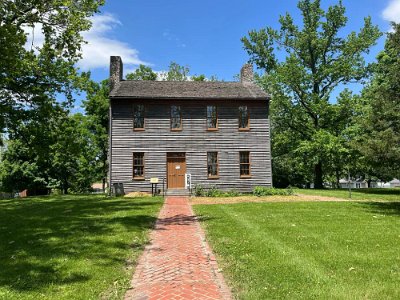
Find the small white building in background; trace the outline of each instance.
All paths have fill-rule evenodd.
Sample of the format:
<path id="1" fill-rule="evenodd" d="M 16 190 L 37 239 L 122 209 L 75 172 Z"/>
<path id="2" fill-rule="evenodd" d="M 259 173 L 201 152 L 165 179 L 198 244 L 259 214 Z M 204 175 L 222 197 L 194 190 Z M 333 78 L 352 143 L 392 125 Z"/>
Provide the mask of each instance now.
<path id="1" fill-rule="evenodd" d="M 340 187 L 344 189 L 348 189 L 349 187 L 353 189 L 368 188 L 368 181 L 359 179 L 348 181 L 348 179 L 344 179 L 344 178 L 339 181 Z M 392 179 L 394 180 L 388 182 L 376 181 L 372 181 L 371 184 L 371 188 L 400 188 L 400 180 L 396 179 Z"/>
<path id="2" fill-rule="evenodd" d="M 398 179 L 393 179 L 393 180 L 388 183 L 390 183 L 390 187 L 393 188 L 400 188 L 400 180 Z"/>

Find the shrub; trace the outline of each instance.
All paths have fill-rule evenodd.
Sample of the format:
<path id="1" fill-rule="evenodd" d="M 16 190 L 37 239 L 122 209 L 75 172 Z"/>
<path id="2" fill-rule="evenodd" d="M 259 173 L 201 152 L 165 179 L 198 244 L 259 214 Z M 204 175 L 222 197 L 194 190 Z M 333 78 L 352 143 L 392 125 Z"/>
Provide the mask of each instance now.
<path id="1" fill-rule="evenodd" d="M 230 190 L 225 192 L 221 190 L 220 190 L 215 186 L 214 186 L 207 190 L 202 186 L 200 185 L 195 185 L 193 190 L 193 194 L 197 197 L 236 197 L 241 195 L 242 194 L 235 190 Z"/>
<path id="2" fill-rule="evenodd" d="M 224 193 L 225 198 L 226 197 L 237 197 L 241 195 L 241 193 L 235 190 L 231 190 Z"/>
<path id="3" fill-rule="evenodd" d="M 205 192 L 203 187 L 201 185 L 197 184 L 194 187 L 194 191 L 193 189 L 194 194 L 196 197 L 200 197 L 205 196 Z"/>
<path id="4" fill-rule="evenodd" d="M 224 193 L 220 190 L 218 189 L 214 186 L 206 192 L 206 196 L 209 197 L 222 197 Z"/>
<path id="5" fill-rule="evenodd" d="M 291 195 L 293 194 L 293 190 L 291 188 L 283 189 L 268 188 L 266 187 L 256 186 L 253 191 L 253 195 L 260 197 L 261 196 L 284 195 Z"/>

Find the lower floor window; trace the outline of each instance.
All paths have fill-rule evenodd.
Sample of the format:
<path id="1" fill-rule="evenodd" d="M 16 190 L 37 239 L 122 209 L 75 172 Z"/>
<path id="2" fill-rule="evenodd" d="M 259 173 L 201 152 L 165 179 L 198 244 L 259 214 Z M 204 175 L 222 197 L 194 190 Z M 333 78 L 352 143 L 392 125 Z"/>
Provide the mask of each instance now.
<path id="1" fill-rule="evenodd" d="M 218 153 L 216 152 L 208 152 L 207 155 L 207 159 L 208 177 L 210 178 L 214 178 L 218 177 L 219 173 L 218 172 Z"/>
<path id="2" fill-rule="evenodd" d="M 247 151 L 243 151 L 239 153 L 240 157 L 240 176 L 243 177 L 247 177 L 251 175 L 250 164 L 250 153 Z"/>
<path id="3" fill-rule="evenodd" d="M 133 156 L 133 178 L 135 179 L 139 179 L 144 178 L 144 153 L 140 152 L 141 153 L 134 153 Z"/>

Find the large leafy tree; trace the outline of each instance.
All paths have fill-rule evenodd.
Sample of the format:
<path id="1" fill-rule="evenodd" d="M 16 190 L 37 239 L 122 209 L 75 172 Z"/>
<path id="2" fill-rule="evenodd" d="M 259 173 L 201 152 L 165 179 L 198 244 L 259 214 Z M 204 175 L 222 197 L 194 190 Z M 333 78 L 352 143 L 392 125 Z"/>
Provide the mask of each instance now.
<path id="1" fill-rule="evenodd" d="M 127 74 L 126 79 L 131 80 L 148 80 L 153 81 L 157 80 L 157 74 L 149 67 L 141 64 L 134 72 Z"/>
<path id="2" fill-rule="evenodd" d="M 169 66 L 169 69 L 166 75 L 166 76 L 165 80 L 170 81 L 187 81 L 189 77 L 189 71 L 190 73 L 189 67 L 185 66 L 182 66 L 175 62 L 171 62 Z"/>
<path id="3" fill-rule="evenodd" d="M 355 143 L 357 148 L 364 156 L 365 162 L 369 167 L 369 172 L 381 179 L 386 180 L 396 177 L 400 178 L 400 24 L 393 24 L 393 32 L 389 33 L 386 41 L 384 50 L 378 56 L 378 61 L 376 65 L 374 75 L 370 83 L 363 91 L 362 96 L 365 102 L 364 111 L 357 123 L 360 130 L 360 136 Z"/>
<path id="4" fill-rule="evenodd" d="M 95 154 L 96 159 L 94 162 L 96 173 L 96 180 L 101 180 L 103 184 L 103 191 L 105 187 L 108 170 L 108 145 L 109 123 L 109 102 L 108 98 L 109 94 L 109 80 L 103 80 L 102 82 L 98 83 L 89 80 L 87 86 L 87 97 L 85 101 L 83 101 L 83 106 L 86 112 L 87 120 L 86 124 L 88 129 L 92 134 L 94 143 L 92 152 Z"/>
<path id="5" fill-rule="evenodd" d="M 62 107 L 58 106 L 47 112 L 41 111 L 28 121 L 20 121 L 9 128 L 9 140 L 0 165 L 0 177 L 2 188 L 7 191 L 19 191 L 27 188 L 32 192 L 38 191 L 42 192 L 54 188 L 60 189 L 67 193 L 71 191 L 88 191 L 97 171 L 93 167 L 95 148 L 95 143 L 86 123 L 87 117 L 80 115 L 70 115 Z"/>
<path id="6" fill-rule="evenodd" d="M 345 9 L 341 1 L 324 11 L 321 7 L 319 0 L 302 0 L 297 3 L 302 16 L 302 26 L 296 25 L 291 15 L 287 14 L 280 17 L 279 21 L 281 26 L 278 31 L 270 27 L 259 30 L 250 31 L 248 37 L 241 38 L 244 46 L 250 56 L 250 60 L 266 72 L 263 82 L 273 97 L 271 109 L 273 128 L 287 128 L 290 135 L 286 151 L 294 152 L 298 148 L 305 150 L 304 157 L 308 165 L 312 164 L 315 188 L 322 188 L 324 171 L 326 149 L 319 149 L 325 146 L 324 140 L 335 131 L 335 124 L 332 124 L 331 104 L 330 99 L 332 93 L 338 86 L 359 81 L 366 77 L 369 69 L 363 58 L 363 54 L 368 53 L 371 46 L 375 44 L 381 34 L 378 28 L 372 25 L 370 17 L 365 18 L 363 27 L 358 33 L 352 32 L 345 37 L 340 36 L 340 31 L 345 27 L 347 20 Z"/>
<path id="7" fill-rule="evenodd" d="M 46 1 L 34 0 L 2 0 L 0 4 L 0 55 L 1 59 L 0 70 L 0 132 L 4 132 L 7 127 L 16 120 L 29 117 L 43 106 L 47 107 L 49 103 L 54 103 L 58 94 L 64 94 L 68 103 L 73 101 L 73 91 L 76 87 L 77 72 L 74 65 L 81 58 L 81 46 L 83 42 L 81 32 L 89 29 L 91 24 L 89 18 L 97 11 L 99 6 L 103 4 L 104 0 L 70 0 L 66 1 L 50 0 Z M 27 46 L 28 34 L 33 32 L 36 27 L 44 36 L 43 44 L 39 45 L 33 40 Z M 31 38 L 36 38 L 32 33 Z"/>

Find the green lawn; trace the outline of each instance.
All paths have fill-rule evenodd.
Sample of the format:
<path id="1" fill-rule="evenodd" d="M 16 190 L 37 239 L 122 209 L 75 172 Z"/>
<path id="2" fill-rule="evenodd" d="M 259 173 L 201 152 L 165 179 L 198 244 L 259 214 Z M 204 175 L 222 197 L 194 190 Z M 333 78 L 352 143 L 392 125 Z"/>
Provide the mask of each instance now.
<path id="1" fill-rule="evenodd" d="M 352 192 L 352 200 L 372 200 L 395 201 L 400 201 L 400 188 L 386 189 L 388 188 L 381 188 L 377 189 L 352 189 L 351 194 Z M 348 189 L 326 189 L 322 190 L 314 189 L 294 189 L 294 192 L 299 194 L 324 196 L 344 198 L 349 198 L 349 193 Z"/>
<path id="2" fill-rule="evenodd" d="M 197 205 L 193 208 L 201 217 L 202 223 L 206 230 L 208 239 L 217 256 L 219 264 L 229 284 L 239 299 L 400 299 L 400 202 L 298 202 L 296 203 L 250 203 L 215 205 Z"/>
<path id="3" fill-rule="evenodd" d="M 119 198 L 107 199 L 103 196 L 91 196 L 62 196 L 42 197 L 12 200 L 0 200 L 0 299 L 109 299 L 122 298 L 133 270 L 133 264 L 146 243 L 149 230 L 153 225 L 162 202 L 161 198 L 143 198 L 137 199 Z"/>

